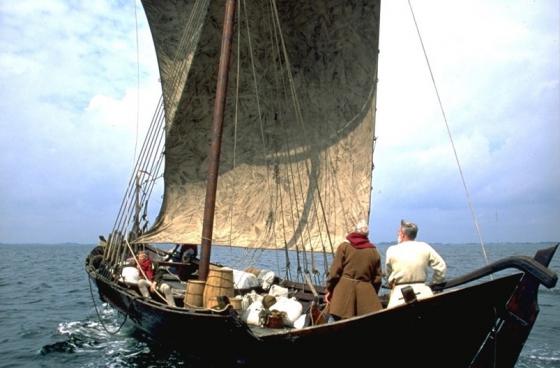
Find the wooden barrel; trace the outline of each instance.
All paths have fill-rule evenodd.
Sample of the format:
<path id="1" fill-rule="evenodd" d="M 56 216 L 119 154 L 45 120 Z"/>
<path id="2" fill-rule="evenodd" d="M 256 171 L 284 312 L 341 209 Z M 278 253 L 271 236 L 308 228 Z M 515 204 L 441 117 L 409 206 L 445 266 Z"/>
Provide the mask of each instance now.
<path id="1" fill-rule="evenodd" d="M 205 288 L 205 281 L 197 280 L 189 280 L 187 283 L 184 300 L 185 307 L 191 306 L 192 307 L 203 307 L 203 296 Z"/>
<path id="2" fill-rule="evenodd" d="M 240 298 L 230 298 L 230 303 L 235 310 L 239 312 L 240 310 L 241 312 L 242 303 L 242 299 Z"/>
<path id="3" fill-rule="evenodd" d="M 204 303 L 204 307 L 211 308 L 210 304 L 214 304 L 217 296 L 226 296 L 229 298 L 234 298 L 234 285 L 233 270 L 228 268 L 220 268 L 218 269 L 209 270 L 203 297 Z"/>
<path id="4" fill-rule="evenodd" d="M 213 296 L 208 300 L 207 301 L 205 307 L 209 309 L 221 309 L 220 304 L 220 303 L 217 296 Z"/>

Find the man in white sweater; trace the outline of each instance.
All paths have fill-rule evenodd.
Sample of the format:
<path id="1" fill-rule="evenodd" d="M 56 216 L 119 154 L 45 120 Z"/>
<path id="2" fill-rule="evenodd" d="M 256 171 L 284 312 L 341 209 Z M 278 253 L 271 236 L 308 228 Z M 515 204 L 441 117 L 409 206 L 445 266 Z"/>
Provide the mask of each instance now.
<path id="1" fill-rule="evenodd" d="M 390 246 L 387 250 L 386 255 L 386 273 L 388 280 L 388 285 L 392 289 L 388 306 L 388 308 L 403 304 L 404 300 L 401 289 L 407 286 L 411 286 L 414 289 L 417 299 L 422 299 L 433 295 L 432 291 L 425 283 L 428 277 L 428 268 L 431 267 L 433 271 L 432 282 L 439 283 L 444 280 L 447 268 L 444 260 L 428 243 L 415 241 L 418 230 L 417 224 L 402 220 L 398 233 L 398 244 Z"/>

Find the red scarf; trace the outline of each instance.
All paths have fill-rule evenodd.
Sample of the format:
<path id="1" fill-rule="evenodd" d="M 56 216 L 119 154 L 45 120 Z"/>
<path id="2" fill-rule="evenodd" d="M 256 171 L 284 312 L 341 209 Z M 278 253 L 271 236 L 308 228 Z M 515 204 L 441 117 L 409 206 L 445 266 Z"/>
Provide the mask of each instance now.
<path id="1" fill-rule="evenodd" d="M 355 232 L 351 232 L 353 233 L 348 234 L 346 238 L 354 248 L 358 249 L 375 248 L 375 245 L 369 241 L 369 240 L 366 234 Z"/>
<path id="2" fill-rule="evenodd" d="M 139 263 L 139 264 L 143 272 L 145 273 L 147 280 L 152 281 L 154 276 L 153 273 L 152 264 L 150 260 L 150 259 L 147 258 L 140 262 Z"/>

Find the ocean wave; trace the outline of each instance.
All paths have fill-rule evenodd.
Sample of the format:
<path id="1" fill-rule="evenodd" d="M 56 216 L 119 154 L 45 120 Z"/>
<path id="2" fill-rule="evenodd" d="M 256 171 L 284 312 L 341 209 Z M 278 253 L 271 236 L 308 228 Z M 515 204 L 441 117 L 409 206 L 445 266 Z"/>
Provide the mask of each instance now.
<path id="1" fill-rule="evenodd" d="M 65 340 L 45 345 L 41 348 L 40 353 L 44 355 L 52 353 L 74 353 L 101 349 L 102 342 L 107 339 L 108 334 L 99 327 L 99 323 L 88 321 L 84 322 L 74 321 L 70 322 L 60 323 L 57 329 L 60 335 L 67 336 Z"/>
<path id="2" fill-rule="evenodd" d="M 560 353 L 549 346 L 543 346 L 542 348 L 532 349 L 528 352 L 522 353 L 516 366 L 516 368 L 556 368 L 560 366 Z"/>
<path id="3" fill-rule="evenodd" d="M 102 321 L 91 319 L 83 321 L 74 321 L 59 323 L 57 329 L 57 333 L 67 338 L 63 341 L 59 341 L 43 346 L 40 351 L 43 355 L 55 352 L 72 353 L 95 351 L 102 349 L 115 340 L 112 332 L 117 332 L 122 322 L 123 317 L 105 303 L 99 306 L 99 313 L 102 318 Z"/>
<path id="4" fill-rule="evenodd" d="M 100 322 L 95 311 L 88 320 L 59 323 L 56 332 L 65 339 L 42 346 L 39 355 L 56 357 L 73 356 L 75 360 L 82 360 L 85 364 L 81 366 L 92 368 L 102 367 L 123 368 L 127 367 L 148 366 L 161 368 L 168 367 L 180 367 L 184 366 L 183 358 L 180 358 L 172 352 L 158 353 L 151 348 L 147 340 L 130 324 L 125 324 L 121 330 L 118 330 L 123 321 L 123 316 L 105 303 L 97 307 L 102 320 Z M 146 362 L 152 363 L 146 366 Z"/>
<path id="5" fill-rule="evenodd" d="M 116 334 L 108 333 L 100 322 L 92 318 L 91 320 L 60 323 L 58 327 L 58 333 L 66 336 L 66 340 L 43 346 L 40 354 L 45 355 L 54 353 L 75 355 L 77 359 L 83 358 L 88 361 L 84 366 L 90 368 L 110 367 L 115 368 L 142 367 L 163 368 L 186 367 L 212 367 L 207 363 L 201 361 L 199 357 L 179 353 L 154 342 L 130 324 L 125 324 L 124 328 Z M 111 331 L 117 330 L 123 320 L 120 314 L 105 305 L 99 311 L 102 316 L 105 327 Z"/>
<path id="6" fill-rule="evenodd" d="M 539 289 L 539 293 L 547 295 L 560 295 L 560 287 L 556 287 L 551 289 L 547 289 L 547 288 L 542 287 Z"/>

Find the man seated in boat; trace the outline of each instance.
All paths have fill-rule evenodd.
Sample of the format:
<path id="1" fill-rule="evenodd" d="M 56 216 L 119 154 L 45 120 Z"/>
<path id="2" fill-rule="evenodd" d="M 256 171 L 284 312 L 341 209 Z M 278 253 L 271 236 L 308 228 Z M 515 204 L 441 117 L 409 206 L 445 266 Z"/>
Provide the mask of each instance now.
<path id="1" fill-rule="evenodd" d="M 193 261 L 197 257 L 198 253 L 198 248 L 196 244 L 178 244 L 173 251 L 170 256 L 170 260 L 173 262 L 179 262 L 188 263 Z"/>
<path id="2" fill-rule="evenodd" d="M 139 272 L 139 277 L 137 285 L 140 292 L 145 298 L 151 298 L 150 292 L 155 293 L 160 292 L 164 294 L 167 304 L 171 306 L 176 306 L 172 293 L 171 287 L 167 284 L 154 279 L 154 271 L 152 262 L 144 251 L 139 251 L 135 260 L 129 260 L 136 263 L 136 267 Z"/>
<path id="3" fill-rule="evenodd" d="M 401 219 L 401 223 L 397 233 L 397 244 L 390 246 L 386 252 L 386 272 L 388 280 L 388 284 L 391 289 L 390 299 L 387 307 L 391 308 L 405 303 L 401 290 L 407 286 L 411 286 L 416 294 L 417 299 L 425 298 L 433 295 L 432 291 L 429 286 L 425 284 L 428 274 L 428 269 L 432 268 L 433 272 L 432 283 L 438 283 L 443 282 L 445 277 L 447 268 L 444 260 L 429 244 L 415 240 L 418 232 L 418 228 L 416 224 Z"/>
<path id="4" fill-rule="evenodd" d="M 196 244 L 177 244 L 171 252 L 160 262 L 160 266 L 166 266 L 170 272 L 178 276 L 180 280 L 188 280 L 192 274 L 198 270 L 198 261 L 197 257 L 198 253 L 198 248 Z"/>

